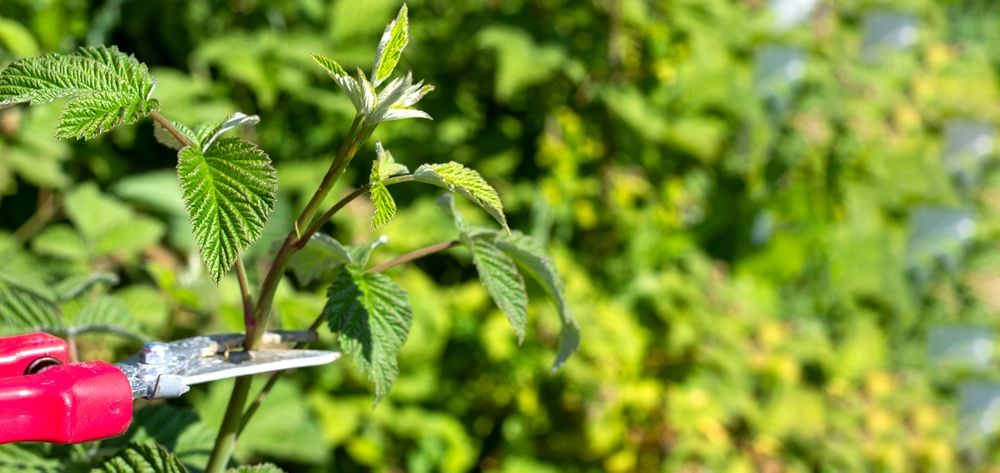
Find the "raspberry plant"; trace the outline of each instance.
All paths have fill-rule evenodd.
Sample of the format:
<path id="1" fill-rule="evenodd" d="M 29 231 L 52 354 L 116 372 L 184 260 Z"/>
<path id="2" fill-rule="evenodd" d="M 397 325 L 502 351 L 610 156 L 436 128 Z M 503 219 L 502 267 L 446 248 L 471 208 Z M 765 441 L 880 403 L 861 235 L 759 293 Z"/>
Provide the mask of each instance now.
<path id="1" fill-rule="evenodd" d="M 287 270 L 306 283 L 322 275 L 335 275 L 327 291 L 327 304 L 312 326 L 313 330 L 325 321 L 355 365 L 373 384 L 375 405 L 388 393 L 397 375 L 397 357 L 413 322 L 407 292 L 384 273 L 388 268 L 461 245 L 470 252 L 481 281 L 501 311 L 507 316 L 520 342 L 524 340 L 528 301 L 524 276 L 535 279 L 555 301 L 563 323 L 554 370 L 578 348 L 579 330 L 564 300 L 557 272 L 539 244 L 528 236 L 509 229 L 499 194 L 478 172 L 455 162 L 421 165 L 412 172 L 377 142 L 368 183 L 347 194 L 327 210 L 320 206 L 379 124 L 396 120 L 432 117 L 415 107 L 435 87 L 414 80 L 410 73 L 392 78 L 409 38 L 407 11 L 405 4 L 381 37 L 370 73 L 345 71 L 333 58 L 317 53 L 311 56 L 350 99 L 357 112 L 323 179 L 277 248 L 258 287 L 252 290 L 241 254 L 259 238 L 276 203 L 277 173 L 266 151 L 243 138 L 229 136 L 232 129 L 254 126 L 260 118 L 238 112 L 217 121 L 190 126 L 161 115 L 155 95 L 156 82 L 144 64 L 114 47 L 84 47 L 72 54 L 50 54 L 16 61 L 0 73 L 0 107 L 23 103 L 34 105 L 67 99 L 56 133 L 61 138 L 93 139 L 117 127 L 151 118 L 158 141 L 177 151 L 177 177 L 204 267 L 216 284 L 233 269 L 240 285 L 247 342 L 244 349 L 253 349 L 268 326 L 276 290 Z M 374 267 L 368 260 L 381 241 L 348 247 L 320 231 L 326 223 L 349 202 L 367 193 L 375 209 L 370 224 L 372 231 L 391 221 L 398 210 L 389 188 L 409 181 L 429 184 L 448 190 L 438 202 L 454 221 L 459 237 L 416 250 Z M 25 330 L 60 331 L 114 328 L 128 323 L 112 313 L 93 310 L 75 321 L 61 321 L 55 303 L 11 282 L 0 283 L 0 306 L 6 325 Z M 254 402 L 247 406 L 250 378 L 237 378 L 205 472 L 224 471 L 240 433 L 281 373 L 274 373 Z M 105 471 L 185 471 L 185 465 L 160 446 L 137 443 L 122 449 L 98 466 Z M 462 195 L 486 211 L 499 225 L 500 229 L 469 226 L 454 206 L 452 194 Z M 230 470 L 262 472 L 279 471 L 275 466 L 265 465 Z"/>

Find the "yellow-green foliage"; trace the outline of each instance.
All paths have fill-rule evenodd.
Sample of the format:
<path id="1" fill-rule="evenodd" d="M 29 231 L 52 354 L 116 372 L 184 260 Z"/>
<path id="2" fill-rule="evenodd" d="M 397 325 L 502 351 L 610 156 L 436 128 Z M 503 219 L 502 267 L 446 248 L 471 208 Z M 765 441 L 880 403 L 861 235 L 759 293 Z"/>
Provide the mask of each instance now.
<path id="1" fill-rule="evenodd" d="M 373 410 L 369 384 L 345 363 L 290 376 L 274 392 L 239 443 L 240 461 L 273 461 L 289 471 L 747 471 L 969 471 L 1000 458 L 994 443 L 960 448 L 957 389 L 963 379 L 990 379 L 1000 372 L 951 373 L 927 360 L 927 334 L 942 323 L 998 327 L 1000 179 L 989 164 L 965 187 L 955 184 L 941 159 L 947 123 L 953 119 L 1000 121 L 998 78 L 1000 11 L 973 1 L 830 1 L 801 26 L 778 32 L 763 1 L 697 0 L 513 0 L 500 2 L 415 0 L 408 2 L 409 45 L 396 74 L 412 69 L 438 88 L 420 104 L 435 121 L 413 120 L 379 130 L 376 136 L 403 166 L 450 162 L 475 168 L 499 193 L 509 222 L 550 246 L 582 334 L 579 352 L 554 374 L 549 373 L 560 338 L 560 313 L 533 282 L 523 344 L 474 274 L 468 251 L 436 255 L 391 273 L 412 301 L 412 328 L 399 357 L 399 375 L 385 399 Z M 401 3 L 394 0 L 349 1 L 129 2 L 3 0 L 0 22 L 0 67 L 21 56 L 107 41 L 151 64 L 164 114 L 194 123 L 239 109 L 263 118 L 251 138 L 272 156 L 280 181 L 274 215 L 245 259 L 252 275 L 309 197 L 354 114 L 354 106 L 311 61 L 312 51 L 332 51 L 345 71 L 371 67 L 370 48 Z M 242 327 L 239 291 L 231 274 L 216 287 L 201 268 L 175 183 L 156 174 L 172 165 L 171 154 L 135 130 L 123 129 L 89 145 L 56 141 L 48 109 L 0 109 L 0 274 L 32 274 L 20 283 L 37 288 L 101 270 L 122 274 L 120 285 L 98 284 L 89 296 L 117 296 L 147 334 L 163 338 Z M 348 243 L 389 237 L 373 258 L 379 260 L 455 236 L 453 223 L 432 201 L 401 186 L 391 188 L 399 214 L 370 225 L 373 209 L 359 199 L 334 219 L 337 239 Z M 908 259 L 911 217 L 918 206 L 970 208 L 977 216 L 976 232 L 948 269 Z M 168 230 L 111 251 L 95 243 L 68 199 L 91 181 L 140 220 L 155 219 Z M 916 45 L 867 63 L 862 52 L 865 14 L 886 8 L 904 10 L 920 23 Z M 274 304 L 283 327 L 304 327 L 323 309 L 322 291 L 335 276 L 316 269 L 281 286 Z M 798 47 L 807 61 L 799 85 L 767 101 L 757 86 L 755 53 L 769 43 Z M 210 444 L 228 386 L 195 389 L 186 399 L 200 416 L 181 428 L 176 448 L 188 465 L 205 464 L 196 447 Z M 81 353 L 109 357 L 135 348 L 127 338 L 81 338 Z M 468 207 L 470 225 L 497 225 Z M 367 167 L 347 180 L 354 186 L 367 183 Z M 372 147 L 358 163 L 377 157 Z"/>

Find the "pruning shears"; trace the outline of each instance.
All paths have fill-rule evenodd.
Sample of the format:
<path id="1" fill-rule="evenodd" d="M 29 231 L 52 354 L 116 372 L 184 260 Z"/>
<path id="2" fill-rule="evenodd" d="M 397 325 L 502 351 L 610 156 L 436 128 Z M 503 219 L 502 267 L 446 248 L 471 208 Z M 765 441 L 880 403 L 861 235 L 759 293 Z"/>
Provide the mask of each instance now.
<path id="1" fill-rule="evenodd" d="M 226 334 L 201 336 L 168 342 L 148 342 L 140 352 L 114 365 L 103 361 L 69 363 L 67 342 L 61 338 L 42 332 L 0 338 L 0 443 L 35 441 L 55 443 L 77 443 L 113 437 L 125 433 L 131 423 L 134 399 L 155 399 L 179 397 L 188 391 L 191 385 L 229 378 L 330 363 L 341 357 L 339 352 L 293 349 L 289 345 L 316 340 L 316 333 L 311 331 L 275 331 L 264 334 L 258 349 L 242 352 L 244 334 Z"/>

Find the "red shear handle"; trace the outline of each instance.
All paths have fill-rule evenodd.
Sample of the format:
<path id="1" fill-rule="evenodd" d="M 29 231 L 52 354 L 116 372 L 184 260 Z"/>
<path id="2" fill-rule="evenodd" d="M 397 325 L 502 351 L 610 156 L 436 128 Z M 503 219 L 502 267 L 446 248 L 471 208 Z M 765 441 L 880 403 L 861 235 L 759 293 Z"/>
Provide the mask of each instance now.
<path id="1" fill-rule="evenodd" d="M 0 338 L 0 378 L 23 375 L 27 373 L 32 364 L 45 358 L 57 361 L 62 364 L 68 364 L 67 349 L 67 342 L 60 338 L 46 333 L 39 332 L 29 334 Z"/>
<path id="2" fill-rule="evenodd" d="M 32 441 L 59 443 L 78 443 L 120 435 L 126 431 L 131 421 L 132 411 L 132 394 L 130 385 L 124 373 L 110 363 L 94 361 L 67 365 L 53 366 L 38 374 L 0 379 L 0 444 L 13 442 Z"/>

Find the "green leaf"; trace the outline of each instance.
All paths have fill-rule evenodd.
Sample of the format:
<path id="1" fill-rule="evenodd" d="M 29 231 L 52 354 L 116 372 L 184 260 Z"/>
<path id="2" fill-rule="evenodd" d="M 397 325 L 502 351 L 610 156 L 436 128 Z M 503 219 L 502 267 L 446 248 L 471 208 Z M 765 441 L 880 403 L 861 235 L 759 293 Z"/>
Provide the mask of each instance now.
<path id="1" fill-rule="evenodd" d="M 523 342 L 527 317 L 528 297 L 523 279 L 514 262 L 494 245 L 492 239 L 466 236 L 463 240 L 464 244 L 470 248 L 477 271 L 482 282 L 495 303 L 507 317 L 514 329 L 519 343 Z"/>
<path id="2" fill-rule="evenodd" d="M 304 247 L 293 255 L 289 263 L 289 267 L 301 284 L 307 284 L 343 265 L 350 263 L 352 259 L 348 249 L 336 240 L 325 234 L 315 233 Z"/>
<path id="3" fill-rule="evenodd" d="M 370 229 L 373 231 L 384 225 L 392 220 L 396 214 L 397 208 L 393 198 L 385 185 L 381 182 L 376 182 L 370 189 L 370 199 L 375 208 L 374 214 L 372 218 Z"/>
<path id="4" fill-rule="evenodd" d="M 382 88 L 375 99 L 375 106 L 367 117 L 369 123 L 374 124 L 389 121 L 410 118 L 417 118 L 432 119 L 431 115 L 411 107 L 422 99 L 428 92 L 435 90 L 433 85 L 424 85 L 422 81 L 414 84 L 412 74 L 408 73 L 404 76 L 395 79 Z"/>
<path id="5" fill-rule="evenodd" d="M 371 255 L 374 250 L 380 246 L 388 242 L 387 236 L 382 236 L 377 239 L 369 243 L 364 243 L 350 246 L 349 251 L 351 260 L 351 264 L 355 267 L 363 267 L 367 266 Z"/>
<path id="6" fill-rule="evenodd" d="M 404 165 L 397 163 L 390 152 L 386 151 L 381 142 L 376 142 L 376 153 L 377 157 L 373 164 L 370 176 L 370 199 L 376 209 L 371 224 L 371 231 L 376 229 L 391 221 L 395 216 L 397 208 L 394 200 L 382 180 L 396 175 L 408 173 L 408 168 Z"/>
<path id="7" fill-rule="evenodd" d="M 392 81 L 376 94 L 375 90 L 390 74 L 398 61 L 400 52 L 405 45 L 405 41 L 394 55 L 390 54 L 391 42 L 384 36 L 383 41 L 385 49 L 380 49 L 380 53 L 385 52 L 382 62 L 377 58 L 371 81 L 358 69 L 356 78 L 352 77 L 338 64 L 331 58 L 318 54 L 313 54 L 313 59 L 323 67 L 350 99 L 358 114 L 364 117 L 368 125 L 375 125 L 382 122 L 410 118 L 418 118 L 431 119 L 430 115 L 412 107 L 428 93 L 434 90 L 433 85 L 424 85 L 422 81 L 414 84 L 412 74 L 409 73 Z M 383 78 L 376 80 L 375 73 L 378 67 L 390 67 Z M 402 34 L 406 36 L 405 25 L 405 4 L 401 12 L 403 16 L 402 22 L 396 21 L 397 29 L 402 25 Z M 394 26 L 386 29 L 386 35 L 391 35 L 390 29 Z"/>
<path id="8" fill-rule="evenodd" d="M 132 109 L 134 98 L 114 92 L 94 92 L 89 94 L 80 96 L 70 101 L 64 109 L 57 127 L 56 135 L 60 138 L 76 138 L 91 139 L 115 128 L 120 125 L 127 125 L 135 122 L 146 114 Z"/>
<path id="9" fill-rule="evenodd" d="M 265 463 L 264 464 L 252 465 L 253 466 L 245 465 L 227 470 L 227 473 L 284 473 L 284 471 L 273 464 Z"/>
<path id="10" fill-rule="evenodd" d="M 363 83 L 347 74 L 341 75 L 330 74 L 334 80 L 351 101 L 357 113 L 363 116 L 367 116 L 371 112 L 374 105 L 374 94 L 370 89 L 366 78 Z M 359 69 L 359 76 L 364 78 Z"/>
<path id="11" fill-rule="evenodd" d="M 125 177 L 118 181 L 112 188 L 113 192 L 120 198 L 142 208 L 173 215 L 184 215 L 185 211 L 182 199 L 182 193 L 176 178 L 176 172 L 171 169 L 164 169 L 142 174 L 136 174 Z"/>
<path id="12" fill-rule="evenodd" d="M 360 68 L 358 68 L 356 74 L 356 81 L 360 94 L 358 98 L 360 101 L 360 107 L 358 110 L 362 112 L 365 116 L 369 116 L 374 109 L 377 99 L 377 97 L 374 86 L 369 81 Z"/>
<path id="13" fill-rule="evenodd" d="M 335 79 L 341 76 L 347 76 L 347 73 L 336 61 L 329 57 L 318 53 L 313 53 L 312 57 L 314 61 L 326 70 L 330 77 Z"/>
<path id="14" fill-rule="evenodd" d="M 408 173 L 409 169 L 404 165 L 396 162 L 392 154 L 387 149 L 386 151 L 380 141 L 376 143 L 376 153 L 377 157 L 373 165 L 370 176 L 370 182 L 374 184 L 375 182 L 398 175 Z"/>
<path id="15" fill-rule="evenodd" d="M 253 126 L 258 124 L 260 120 L 259 116 L 255 115 L 247 115 L 241 112 L 235 112 L 223 120 L 215 122 L 211 122 L 200 125 L 194 131 L 195 143 L 199 144 L 203 152 L 207 150 L 217 139 L 230 130 L 243 126 Z"/>
<path id="16" fill-rule="evenodd" d="M 199 146 L 204 153 L 215 141 L 225 133 L 240 126 L 252 126 L 258 124 L 260 120 L 258 115 L 247 115 L 242 112 L 236 112 L 221 120 L 206 122 L 193 129 L 173 120 L 168 120 L 174 128 L 192 142 Z M 179 150 L 184 148 L 185 144 L 180 142 L 176 137 L 156 121 L 154 128 L 154 135 L 160 143 L 172 149 Z"/>
<path id="17" fill-rule="evenodd" d="M 528 297 L 523 279 L 514 262 L 496 246 L 491 234 L 472 235 L 464 220 L 454 207 L 454 201 L 450 194 L 445 194 L 441 200 L 442 206 L 450 212 L 459 230 L 462 243 L 471 251 L 474 264 L 481 280 L 494 302 L 507 317 L 513 327 L 519 342 L 523 342 L 527 318 Z"/>
<path id="18" fill-rule="evenodd" d="M 185 204 L 203 260 L 213 280 L 217 283 L 233 264 L 240 253 L 260 236 L 268 217 L 275 205 L 277 182 L 276 173 L 267 154 L 253 144 L 237 139 L 221 139 L 205 152 L 195 147 L 186 147 L 179 153 L 178 176 Z"/>
<path id="19" fill-rule="evenodd" d="M 79 185 L 69 192 L 65 199 L 65 208 L 69 218 L 87 241 L 96 242 L 107 232 L 117 225 L 128 222 L 133 218 L 133 214 L 128 206 L 117 200 L 102 193 L 94 183 L 90 182 Z"/>
<path id="20" fill-rule="evenodd" d="M 372 82 L 375 88 L 391 75 L 399 61 L 401 54 L 408 42 L 408 11 L 405 3 L 400 9 L 396 18 L 385 29 L 378 46 L 372 71 Z"/>
<path id="21" fill-rule="evenodd" d="M 63 325 L 58 309 L 52 301 L 38 293 L 7 280 L 0 279 L 0 332 L 9 334 L 14 333 L 23 333 L 33 331 L 59 331 Z"/>
<path id="22" fill-rule="evenodd" d="M 98 256 L 115 255 L 130 257 L 142 250 L 157 243 L 165 232 L 164 226 L 160 221 L 146 216 L 136 215 L 128 205 L 109 195 L 103 194 L 94 183 L 85 183 L 72 190 L 67 197 L 65 205 L 69 218 L 80 231 L 86 241 L 89 250 Z"/>
<path id="23" fill-rule="evenodd" d="M 85 262 L 88 258 L 88 251 L 86 243 L 79 233 L 71 225 L 61 224 L 56 224 L 48 227 L 34 238 L 31 243 L 32 250 L 38 254 L 71 261 Z"/>
<path id="24" fill-rule="evenodd" d="M 137 410 L 127 433 L 122 436 L 107 440 L 102 443 L 101 448 L 121 448 L 127 444 L 141 442 L 155 442 L 174 454 L 189 468 L 198 472 L 204 468 L 216 434 L 206 423 L 202 421 L 194 410 L 187 408 L 183 409 L 163 404 L 158 405 L 148 405 Z"/>
<path id="25" fill-rule="evenodd" d="M 146 67 L 132 56 L 120 52 L 117 47 L 82 47 L 72 55 L 50 54 L 16 61 L 0 73 L 0 106 L 26 102 L 33 104 L 47 103 L 60 98 L 70 98 L 57 128 L 57 136 L 90 139 L 121 125 L 133 123 L 157 108 L 157 101 L 149 97 L 155 84 Z"/>
<path id="26" fill-rule="evenodd" d="M 487 211 L 492 216 L 509 232 L 501 201 L 495 189 L 486 182 L 479 173 L 456 162 L 450 162 L 441 164 L 423 164 L 413 174 L 415 180 L 439 186 L 453 192 L 457 192 L 468 198 Z"/>
<path id="27" fill-rule="evenodd" d="M 136 255 L 144 249 L 152 246 L 159 242 L 166 231 L 164 224 L 158 220 L 147 216 L 136 215 L 126 222 L 122 222 L 106 231 L 96 243 L 94 250 L 97 256 L 116 255 L 122 257 L 130 257 Z"/>
<path id="28" fill-rule="evenodd" d="M 112 457 L 106 460 L 99 466 L 93 469 L 91 473 L 184 473 L 188 471 L 178 458 L 161 446 L 154 443 L 134 443 L 117 453 Z"/>
<path id="29" fill-rule="evenodd" d="M 0 445 L 0 471 L 7 472 L 53 473 L 65 470 L 59 459 L 52 458 L 51 445 L 47 444 L 26 444 L 10 444 Z"/>
<path id="30" fill-rule="evenodd" d="M 331 331 L 339 334 L 342 349 L 351 355 L 359 370 L 366 373 L 375 386 L 375 403 L 382 399 L 389 391 L 398 373 L 397 356 L 409 332 L 412 322 L 412 315 L 407 293 L 383 274 L 371 274 L 355 268 L 340 273 L 327 291 L 328 300 L 323 312 Z"/>
<path id="31" fill-rule="evenodd" d="M 547 256 L 539 243 L 532 238 L 519 232 L 515 232 L 510 240 L 498 235 L 495 239 L 496 246 L 517 263 L 525 273 L 537 281 L 556 304 L 562 323 L 559 346 L 556 360 L 553 366 L 553 370 L 557 370 L 578 349 L 580 341 L 580 333 L 578 325 L 564 297 L 562 282 L 554 265 Z"/>
<path id="32" fill-rule="evenodd" d="M 109 333 L 141 341 L 147 338 L 141 334 L 141 329 L 137 321 L 133 318 L 124 302 L 116 297 L 105 295 L 89 300 L 81 311 L 66 324 L 66 332 L 68 336 L 74 336 L 86 333 Z"/>

